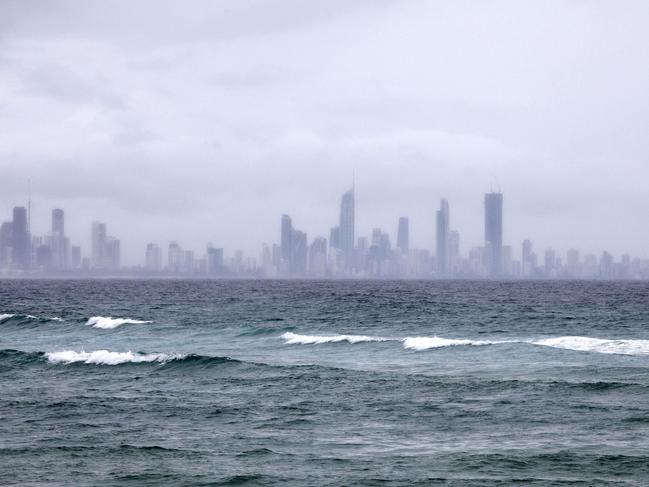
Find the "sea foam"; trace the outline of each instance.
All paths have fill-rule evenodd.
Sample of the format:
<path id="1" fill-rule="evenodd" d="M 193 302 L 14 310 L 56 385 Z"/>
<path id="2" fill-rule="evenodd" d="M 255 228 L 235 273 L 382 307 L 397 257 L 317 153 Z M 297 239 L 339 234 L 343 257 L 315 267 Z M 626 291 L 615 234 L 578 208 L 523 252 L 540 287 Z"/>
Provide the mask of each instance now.
<path id="1" fill-rule="evenodd" d="M 351 344 L 365 342 L 381 342 L 391 340 L 386 338 L 361 335 L 334 335 L 328 336 L 306 335 L 295 334 L 291 332 L 287 332 L 281 335 L 281 338 L 285 340 L 287 344 L 319 344 L 330 343 L 347 342 Z"/>
<path id="2" fill-rule="evenodd" d="M 605 339 L 577 336 L 563 336 L 537 340 L 529 342 L 538 345 L 577 351 L 627 355 L 649 355 L 649 340 L 637 339 Z"/>
<path id="3" fill-rule="evenodd" d="M 400 341 L 405 349 L 417 351 L 447 347 L 470 346 L 482 346 L 508 344 L 522 344 L 549 347 L 584 352 L 630 355 L 649 355 L 649 340 L 637 339 L 606 339 L 577 336 L 566 336 L 537 339 L 480 340 L 447 338 L 436 336 L 421 336 L 400 338 L 389 338 L 361 335 L 304 335 L 288 332 L 281 335 L 287 344 L 296 344 L 309 345 L 346 342 L 350 344 L 373 342 Z"/>
<path id="4" fill-rule="evenodd" d="M 115 365 L 127 363 L 158 362 L 162 363 L 170 361 L 184 358 L 184 355 L 180 354 L 152 353 L 148 354 L 134 353 L 130 351 L 126 352 L 116 352 L 105 350 L 99 350 L 91 352 L 65 350 L 58 352 L 49 352 L 45 354 L 50 363 L 58 364 L 63 363 L 63 364 L 80 363 L 100 365 Z"/>
<path id="5" fill-rule="evenodd" d="M 118 327 L 124 324 L 140 324 L 151 323 L 151 321 L 138 320 L 134 319 L 126 318 L 117 318 L 96 316 L 88 319 L 86 325 L 91 325 L 96 328 L 107 329 L 113 329 Z"/>
<path id="6" fill-rule="evenodd" d="M 456 346 L 481 346 L 508 343 L 512 343 L 512 341 L 488 341 L 480 340 L 458 339 L 452 339 L 434 336 L 432 337 L 407 337 L 402 340 L 404 348 L 419 351 L 434 348 L 438 348 Z"/>
<path id="7" fill-rule="evenodd" d="M 0 322 L 16 317 L 17 318 L 27 319 L 31 320 L 38 319 L 37 317 L 29 314 L 25 315 L 15 314 L 0 314 Z"/>

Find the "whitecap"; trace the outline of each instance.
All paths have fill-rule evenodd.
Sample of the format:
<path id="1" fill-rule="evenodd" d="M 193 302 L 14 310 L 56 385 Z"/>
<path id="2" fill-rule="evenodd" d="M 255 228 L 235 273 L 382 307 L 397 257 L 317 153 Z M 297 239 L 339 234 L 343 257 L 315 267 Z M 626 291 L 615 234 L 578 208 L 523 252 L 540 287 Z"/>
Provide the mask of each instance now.
<path id="1" fill-rule="evenodd" d="M 52 321 L 62 322 L 65 321 L 63 318 L 57 317 L 50 317 L 49 320 Z"/>
<path id="2" fill-rule="evenodd" d="M 22 316 L 23 318 L 30 319 L 39 319 L 35 316 L 31 315 L 27 314 L 27 315 L 7 314 L 0 314 L 0 322 L 1 322 L 14 317 L 18 317 Z"/>
<path id="3" fill-rule="evenodd" d="M 579 351 L 611 354 L 632 355 L 649 355 L 649 340 L 635 339 L 605 339 L 577 336 L 562 336 L 537 340 L 530 342 L 536 345 Z"/>
<path id="4" fill-rule="evenodd" d="M 49 352 L 45 354 L 50 363 L 59 364 L 64 364 L 79 363 L 101 365 L 115 365 L 128 363 L 158 362 L 162 363 L 174 360 L 181 359 L 185 356 L 181 354 L 152 353 L 146 354 L 129 352 L 116 352 L 105 350 L 100 350 L 89 352 L 82 351 L 78 352 L 70 350 L 55 352 Z"/>
<path id="5" fill-rule="evenodd" d="M 96 328 L 105 329 L 113 329 L 118 327 L 124 324 L 140 324 L 151 323 L 151 321 L 139 320 L 127 318 L 117 318 L 96 316 L 88 319 L 86 325 L 91 325 Z"/>
<path id="6" fill-rule="evenodd" d="M 462 339 L 452 339 L 434 336 L 432 337 L 407 337 L 402 340 L 404 348 L 410 349 L 418 351 L 434 348 L 457 346 L 481 346 L 508 343 L 514 343 L 514 341 L 491 341 Z"/>
<path id="7" fill-rule="evenodd" d="M 381 342 L 391 340 L 386 338 L 361 335 L 334 335 L 328 336 L 306 335 L 295 334 L 291 332 L 287 332 L 281 335 L 281 338 L 285 340 L 287 344 L 319 344 L 330 343 L 347 342 L 351 344 L 366 342 Z"/>

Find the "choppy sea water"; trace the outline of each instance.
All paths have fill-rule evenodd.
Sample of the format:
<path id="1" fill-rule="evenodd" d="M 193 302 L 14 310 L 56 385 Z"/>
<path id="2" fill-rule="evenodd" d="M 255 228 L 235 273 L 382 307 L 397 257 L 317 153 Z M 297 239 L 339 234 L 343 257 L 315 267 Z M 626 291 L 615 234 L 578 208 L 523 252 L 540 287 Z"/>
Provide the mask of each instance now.
<path id="1" fill-rule="evenodd" d="M 0 281 L 0 485 L 462 485 L 649 485 L 649 284 L 588 282 L 501 282 L 130 281 Z"/>

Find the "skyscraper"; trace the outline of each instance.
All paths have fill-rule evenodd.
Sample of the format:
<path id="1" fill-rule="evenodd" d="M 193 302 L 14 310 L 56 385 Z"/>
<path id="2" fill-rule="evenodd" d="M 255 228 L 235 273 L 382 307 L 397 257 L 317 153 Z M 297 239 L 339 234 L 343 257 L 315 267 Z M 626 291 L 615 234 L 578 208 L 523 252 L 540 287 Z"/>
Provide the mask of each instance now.
<path id="1" fill-rule="evenodd" d="M 61 209 L 54 209 L 52 212 L 52 219 L 50 244 L 51 254 L 50 264 L 53 269 L 61 270 L 66 268 L 68 264 L 68 258 L 69 242 L 66 242 L 64 231 L 64 211 Z"/>
<path id="2" fill-rule="evenodd" d="M 319 277 L 323 277 L 326 275 L 327 253 L 327 240 L 323 237 L 316 237 L 313 241 L 309 248 L 309 263 L 308 270 L 310 275 Z"/>
<path id="3" fill-rule="evenodd" d="M 288 215 L 284 214 L 281 219 L 281 252 L 280 273 L 285 275 L 290 273 L 292 269 L 293 235 L 293 231 L 292 220 Z"/>
<path id="4" fill-rule="evenodd" d="M 154 243 L 149 243 L 146 247 L 145 260 L 146 264 L 145 265 L 147 271 L 152 272 L 160 272 L 162 269 L 162 250 L 159 246 Z"/>
<path id="5" fill-rule="evenodd" d="M 340 212 L 339 233 L 339 243 L 343 258 L 343 268 L 345 273 L 349 273 L 353 270 L 354 260 L 355 224 L 355 209 L 354 188 L 345 193 L 342 197 Z"/>
<path id="6" fill-rule="evenodd" d="M 80 267 L 81 263 L 81 251 L 80 246 L 72 246 L 71 249 L 71 266 L 73 269 L 77 269 Z"/>
<path id="7" fill-rule="evenodd" d="M 449 274 L 454 275 L 458 273 L 458 262 L 460 254 L 460 236 L 458 231 L 449 231 L 448 248 L 448 270 Z"/>
<path id="8" fill-rule="evenodd" d="M 293 230 L 292 241 L 292 249 L 291 254 L 292 262 L 291 273 L 292 275 L 303 276 L 306 274 L 307 266 L 307 234 L 298 230 Z"/>
<path id="9" fill-rule="evenodd" d="M 27 209 L 24 207 L 14 207 L 13 212 L 12 237 L 12 243 L 13 261 L 17 268 L 25 270 L 30 269 L 31 259 L 31 245 L 28 227 Z"/>
<path id="10" fill-rule="evenodd" d="M 534 269 L 533 268 L 532 258 L 533 252 L 533 248 L 531 240 L 527 239 L 522 242 L 522 272 L 523 276 L 531 276 Z"/>
<path id="11" fill-rule="evenodd" d="M 409 219 L 406 217 L 400 217 L 399 220 L 398 227 L 397 246 L 400 250 L 404 254 L 408 253 L 409 247 Z"/>
<path id="12" fill-rule="evenodd" d="M 208 247 L 207 252 L 207 271 L 209 275 L 217 275 L 223 273 L 224 269 L 223 260 L 223 249 L 221 248 Z"/>
<path id="13" fill-rule="evenodd" d="M 502 257 L 503 235 L 503 223 L 502 219 L 503 199 L 502 193 L 486 193 L 485 198 L 485 251 L 486 267 L 489 275 L 494 276 L 502 274 Z"/>
<path id="14" fill-rule="evenodd" d="M 11 251 L 13 243 L 13 234 L 12 230 L 13 222 L 3 222 L 0 228 L 0 269 L 4 269 L 10 266 L 11 262 Z"/>
<path id="15" fill-rule="evenodd" d="M 101 269 L 105 268 L 107 260 L 106 256 L 107 244 L 107 233 L 106 224 L 96 221 L 92 223 L 92 233 L 91 237 L 92 243 L 91 264 L 94 269 Z"/>
<path id="16" fill-rule="evenodd" d="M 65 235 L 64 230 L 64 211 L 61 209 L 52 209 L 52 234 L 57 235 L 62 237 Z"/>
<path id="17" fill-rule="evenodd" d="M 441 199 L 440 208 L 437 212 L 436 217 L 436 249 L 437 267 L 439 275 L 447 275 L 449 270 L 449 243 L 450 221 L 450 213 L 448 201 L 445 199 Z"/>

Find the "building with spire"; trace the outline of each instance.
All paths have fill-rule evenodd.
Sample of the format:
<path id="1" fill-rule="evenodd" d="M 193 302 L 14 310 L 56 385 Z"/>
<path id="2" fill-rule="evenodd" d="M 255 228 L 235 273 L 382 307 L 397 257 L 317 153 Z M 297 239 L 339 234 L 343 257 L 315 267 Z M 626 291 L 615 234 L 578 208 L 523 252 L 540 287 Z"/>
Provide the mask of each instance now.
<path id="1" fill-rule="evenodd" d="M 503 270 L 502 262 L 503 254 L 503 197 L 502 193 L 487 193 L 484 200 L 485 218 L 485 262 L 487 271 L 489 276 L 498 276 L 502 274 Z"/>
<path id="2" fill-rule="evenodd" d="M 342 255 L 343 265 L 343 270 L 345 274 L 351 274 L 354 269 L 354 263 L 355 223 L 355 202 L 354 187 L 343 195 L 340 209 L 339 232 L 339 247 Z"/>

